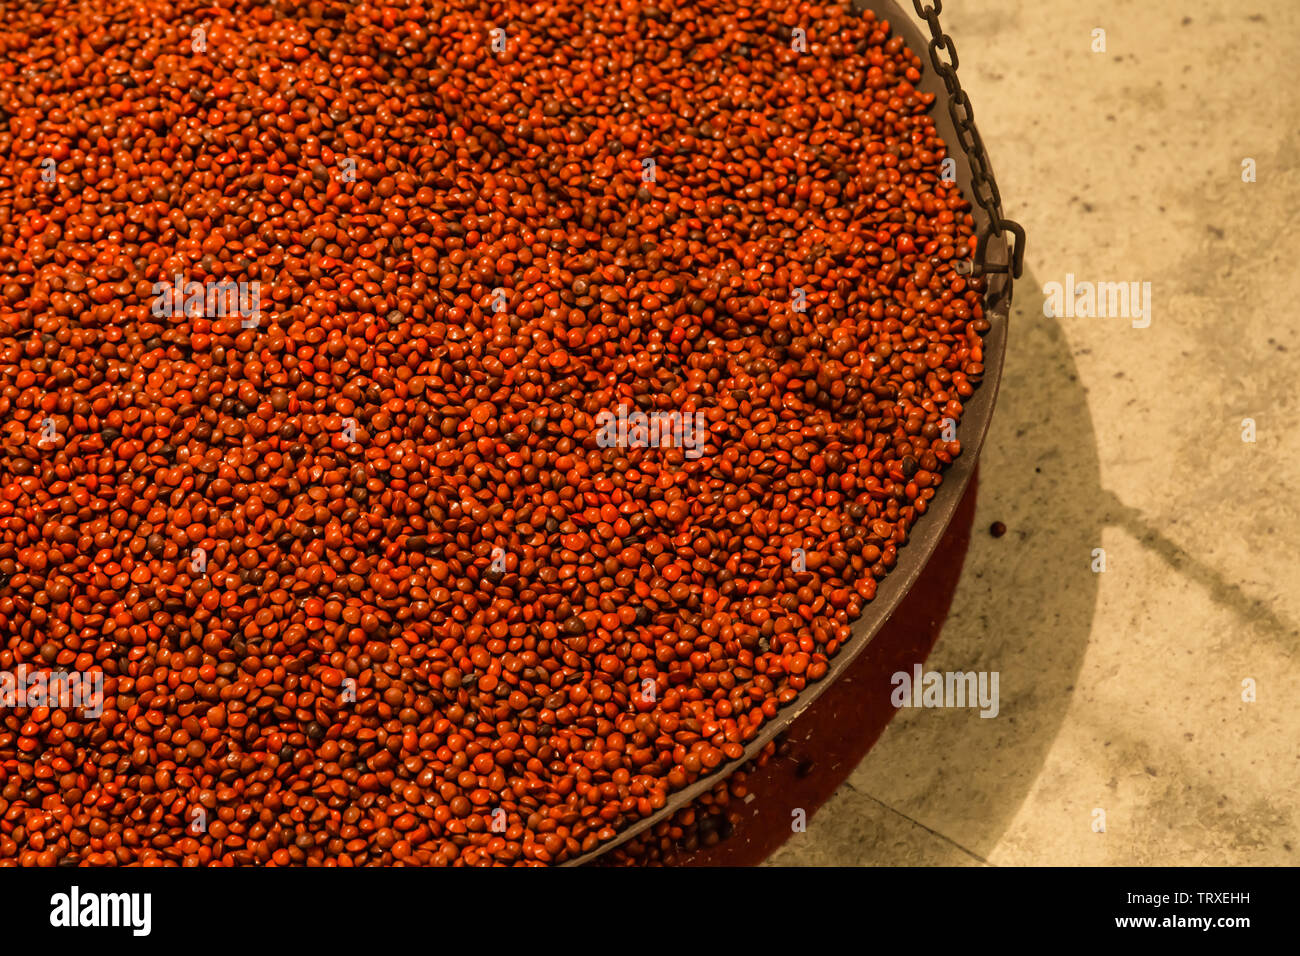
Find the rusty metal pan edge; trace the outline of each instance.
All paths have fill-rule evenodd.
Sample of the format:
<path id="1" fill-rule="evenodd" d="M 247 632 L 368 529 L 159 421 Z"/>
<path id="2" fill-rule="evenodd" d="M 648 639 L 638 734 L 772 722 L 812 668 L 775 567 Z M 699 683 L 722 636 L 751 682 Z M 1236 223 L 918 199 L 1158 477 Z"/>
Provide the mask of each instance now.
<path id="1" fill-rule="evenodd" d="M 952 518 L 975 469 L 990 423 L 1001 379 L 1008 332 L 1012 282 L 1009 273 L 990 273 L 985 294 L 985 317 L 991 325 L 984 336 L 985 377 L 965 405 L 957 432 L 963 451 L 944 472 L 941 483 L 925 514 L 916 521 L 911 536 L 901 549 L 895 566 L 879 584 L 876 595 L 853 625 L 853 634 L 831 661 L 826 676 L 807 686 L 798 698 L 765 724 L 739 757 L 671 795 L 663 808 L 618 832 L 615 837 L 560 866 L 579 866 L 590 862 L 662 822 L 752 760 L 774 738 L 789 727 L 838 678 L 871 641 L 908 592 L 935 551 Z M 965 197 L 971 198 L 971 171 L 946 108 L 947 96 L 941 80 L 927 64 L 918 88 L 937 97 L 930 113 L 957 166 L 957 180 Z M 890 24 L 893 35 L 901 35 L 909 50 L 923 57 L 928 44 L 911 17 L 892 0 L 871 0 L 852 4 L 858 10 L 872 9 Z M 989 261 L 992 265 L 1009 263 L 1010 250 L 1004 237 L 990 240 Z M 977 230 L 989 219 L 977 203 L 971 204 Z"/>

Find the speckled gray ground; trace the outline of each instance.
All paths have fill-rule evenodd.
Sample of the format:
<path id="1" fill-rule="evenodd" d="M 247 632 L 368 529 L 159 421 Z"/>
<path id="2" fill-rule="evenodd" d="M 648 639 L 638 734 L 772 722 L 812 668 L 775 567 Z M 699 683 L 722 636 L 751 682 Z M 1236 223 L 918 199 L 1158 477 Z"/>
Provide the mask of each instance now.
<path id="1" fill-rule="evenodd" d="M 1017 290 L 1004 386 L 982 463 L 977 529 L 950 618 L 927 668 L 1000 673 L 1001 714 L 986 720 L 967 710 L 903 710 L 836 796 L 770 860 L 779 864 L 1300 864 L 1300 692 L 1300 478 L 1293 466 L 1300 451 L 1300 344 L 1295 337 L 1300 242 L 1300 2 L 1070 2 L 947 2 L 943 19 L 960 52 L 960 72 L 996 168 L 1007 212 L 1029 231 L 1027 270 Z M 1151 282 L 1153 310 L 1149 329 L 1122 318 L 1045 318 L 1043 286 L 1070 273 L 1082 280 Z M 1093 548 L 1105 549 L 1106 573 L 1091 571 Z M 982 532 L 995 519 L 1010 529 L 1001 540 Z M 1091 52 L 1096 28 L 1106 30 L 1106 53 Z M 1256 161 L 1257 182 L 1241 181 L 1246 158 Z M 1257 424 L 1256 442 L 1241 440 L 1246 417 Z M 1258 689 L 1254 703 L 1242 700 L 1247 679 Z"/>

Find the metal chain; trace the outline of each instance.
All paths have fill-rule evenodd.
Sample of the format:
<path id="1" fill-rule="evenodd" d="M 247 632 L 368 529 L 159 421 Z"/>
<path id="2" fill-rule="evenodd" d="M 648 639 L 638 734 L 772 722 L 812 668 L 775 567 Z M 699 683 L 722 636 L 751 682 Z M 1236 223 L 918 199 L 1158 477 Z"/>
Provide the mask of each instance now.
<path id="1" fill-rule="evenodd" d="M 943 80 L 949 95 L 948 109 L 957 133 L 957 139 L 970 164 L 974 198 L 987 214 L 990 222 L 978 231 L 975 255 L 970 274 L 980 276 L 990 273 L 1009 273 L 1015 278 L 1020 278 L 1023 268 L 1025 233 L 1023 227 L 1015 221 L 1003 217 L 1000 194 L 983 141 L 975 125 L 971 104 L 957 77 L 958 57 L 952 38 L 944 32 L 939 20 L 943 0 L 934 0 L 928 5 L 921 0 L 913 0 L 916 12 L 929 26 L 932 39 L 929 44 L 929 57 L 936 72 Z M 1007 231 L 1014 237 L 1009 265 L 988 266 L 986 262 L 989 237 L 1000 237 Z"/>

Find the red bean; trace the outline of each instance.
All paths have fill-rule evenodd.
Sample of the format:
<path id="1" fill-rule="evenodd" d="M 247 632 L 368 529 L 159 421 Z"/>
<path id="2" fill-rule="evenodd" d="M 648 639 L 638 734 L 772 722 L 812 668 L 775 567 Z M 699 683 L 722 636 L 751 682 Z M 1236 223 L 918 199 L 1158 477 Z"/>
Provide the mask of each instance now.
<path id="1" fill-rule="evenodd" d="M 318 4 L 207 14 L 204 44 L 194 43 L 192 18 L 151 0 L 109 19 L 85 2 L 59 8 L 18 0 L 6 7 L 8 81 L 0 94 L 0 667 L 91 671 L 103 677 L 102 715 L 54 705 L 0 710 L 0 861 L 39 865 L 464 865 L 560 862 L 598 847 L 699 778 L 732 769 L 762 728 L 827 671 L 961 447 L 949 429 L 984 374 L 982 286 L 952 268 L 972 246 L 970 204 L 939 175 L 946 152 L 917 84 L 923 62 L 879 21 L 840 5 L 708 0 L 671 9 L 506 3 L 489 24 L 475 6 L 385 3 L 337 15 Z M 738 775 L 621 851 L 615 859 L 658 861 L 723 836 Z M 601 440 L 600 415 L 642 415 L 647 439 Z M 230 282 L 238 304 L 257 288 L 257 312 L 227 309 L 218 283 Z"/>

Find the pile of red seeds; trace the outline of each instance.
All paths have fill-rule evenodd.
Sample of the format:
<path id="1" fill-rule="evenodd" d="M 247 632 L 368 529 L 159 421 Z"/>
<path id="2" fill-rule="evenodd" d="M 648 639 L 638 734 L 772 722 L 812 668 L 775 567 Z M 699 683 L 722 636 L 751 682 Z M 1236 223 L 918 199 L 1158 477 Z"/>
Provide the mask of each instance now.
<path id="1" fill-rule="evenodd" d="M 664 805 L 670 793 L 740 757 L 762 725 L 825 673 L 959 448 L 948 430 L 983 373 L 981 288 L 953 268 L 973 247 L 969 205 L 940 173 L 946 152 L 916 88 L 922 61 L 879 21 L 837 4 L 768 0 L 464 2 L 10 0 L 0 27 L 0 666 L 103 674 L 103 714 L 46 706 L 0 708 L 0 861 L 27 864 L 463 864 L 557 862 L 585 853 Z M 595 416 L 616 409 L 704 415 L 709 435 L 697 458 L 682 448 L 601 447 Z M 154 310 L 156 287 L 181 281 L 259 284 L 260 318 Z"/>

